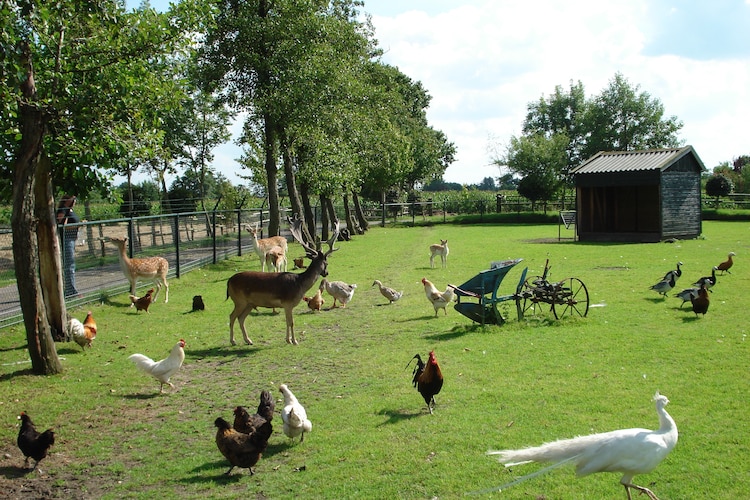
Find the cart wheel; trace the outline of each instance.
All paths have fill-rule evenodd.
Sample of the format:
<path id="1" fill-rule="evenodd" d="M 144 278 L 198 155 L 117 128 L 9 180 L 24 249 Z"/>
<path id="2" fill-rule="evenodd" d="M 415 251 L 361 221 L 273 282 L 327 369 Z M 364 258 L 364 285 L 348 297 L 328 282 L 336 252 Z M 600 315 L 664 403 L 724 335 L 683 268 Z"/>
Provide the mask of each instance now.
<path id="1" fill-rule="evenodd" d="M 554 301 L 552 305 L 553 312 L 556 319 L 560 319 L 567 315 L 585 317 L 587 314 L 589 306 L 589 297 L 587 289 L 583 282 L 579 279 L 575 278 L 569 278 L 561 283 Z"/>
<path id="2" fill-rule="evenodd" d="M 521 318 L 530 313 L 533 317 L 536 313 L 542 307 L 542 303 L 539 299 L 539 295 L 537 294 L 538 286 L 534 284 L 541 282 L 542 279 L 539 275 L 530 277 L 524 282 L 523 287 L 518 300 L 520 304 L 521 312 Z"/>

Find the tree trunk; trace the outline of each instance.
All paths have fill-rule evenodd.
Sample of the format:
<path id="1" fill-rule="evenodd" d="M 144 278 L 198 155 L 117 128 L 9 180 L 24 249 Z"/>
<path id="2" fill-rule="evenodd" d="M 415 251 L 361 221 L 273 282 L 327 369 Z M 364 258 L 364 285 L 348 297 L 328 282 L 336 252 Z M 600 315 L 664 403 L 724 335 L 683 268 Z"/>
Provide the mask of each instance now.
<path id="1" fill-rule="evenodd" d="M 329 238 L 329 229 L 330 227 L 325 195 L 321 194 L 319 197 L 320 201 L 321 219 L 321 223 L 322 227 L 321 232 L 321 241 L 327 241 Z"/>
<path id="2" fill-rule="evenodd" d="M 316 219 L 310 202 L 309 193 L 309 185 L 305 182 L 300 183 L 300 192 L 306 224 L 313 238 L 313 246 L 317 247 L 317 234 Z"/>
<path id="3" fill-rule="evenodd" d="M 294 171 L 290 146 L 284 138 L 283 145 L 283 164 L 289 197 L 293 214 L 302 216 L 303 212 L 303 208 L 299 192 L 297 188 L 296 177 Z M 306 223 L 306 217 L 303 217 L 302 234 L 307 244 L 315 246 L 315 241 Z"/>
<path id="4" fill-rule="evenodd" d="M 37 235 L 40 280 L 52 337 L 58 341 L 66 340 L 65 326 L 67 319 L 66 307 L 63 297 L 63 282 L 61 264 L 61 255 L 55 214 L 54 210 L 55 204 L 52 190 L 50 160 L 43 152 L 40 156 L 36 169 L 34 189 L 35 193 L 34 203 L 35 214 L 37 221 Z"/>
<path id="5" fill-rule="evenodd" d="M 36 173 L 42 152 L 46 123 L 46 118 L 42 109 L 34 104 L 37 98 L 33 75 L 30 47 L 27 42 L 21 42 L 23 66 L 26 71 L 26 78 L 20 85 L 24 101 L 19 104 L 19 124 L 21 135 L 20 143 L 14 166 L 13 203 L 11 222 L 13 237 L 13 252 L 16 280 L 26 333 L 28 348 L 34 373 L 44 375 L 56 374 L 62 372 L 62 366 L 58 357 L 48 321 L 39 274 L 39 257 L 35 208 Z"/>
<path id="6" fill-rule="evenodd" d="M 337 217 L 333 203 L 332 198 L 328 197 L 325 197 L 325 204 L 323 208 L 328 211 L 328 218 L 331 224 L 339 221 L 338 217 Z"/>
<path id="7" fill-rule="evenodd" d="M 343 198 L 344 209 L 346 224 L 350 235 L 357 234 L 357 228 L 353 218 L 351 210 L 349 204 L 348 192 L 344 189 Z"/>
<path id="8" fill-rule="evenodd" d="M 278 236 L 280 233 L 280 219 L 277 174 L 278 172 L 276 160 L 276 140 L 275 125 L 272 118 L 269 113 L 264 113 L 264 123 L 265 135 L 264 139 L 265 159 L 265 168 L 267 179 L 267 190 L 269 205 L 269 216 L 268 235 L 265 237 Z"/>
<path id="9" fill-rule="evenodd" d="M 352 191 L 352 199 L 354 204 L 355 210 L 355 215 L 358 221 L 359 226 L 358 227 L 359 229 L 358 234 L 364 234 L 369 228 L 369 224 L 366 218 L 361 205 L 359 197 L 356 191 Z"/>

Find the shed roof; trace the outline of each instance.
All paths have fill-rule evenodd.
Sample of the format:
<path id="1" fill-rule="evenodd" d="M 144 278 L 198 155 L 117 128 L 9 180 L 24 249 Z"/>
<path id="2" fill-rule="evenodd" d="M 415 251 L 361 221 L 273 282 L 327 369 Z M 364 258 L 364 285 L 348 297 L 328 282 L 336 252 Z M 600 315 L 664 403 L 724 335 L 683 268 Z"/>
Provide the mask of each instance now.
<path id="1" fill-rule="evenodd" d="M 600 152 L 569 172 L 573 174 L 588 174 L 622 172 L 650 171 L 657 170 L 663 171 L 685 155 L 692 154 L 702 169 L 705 167 L 691 145 L 680 148 L 657 149 L 636 151 L 620 151 Z"/>

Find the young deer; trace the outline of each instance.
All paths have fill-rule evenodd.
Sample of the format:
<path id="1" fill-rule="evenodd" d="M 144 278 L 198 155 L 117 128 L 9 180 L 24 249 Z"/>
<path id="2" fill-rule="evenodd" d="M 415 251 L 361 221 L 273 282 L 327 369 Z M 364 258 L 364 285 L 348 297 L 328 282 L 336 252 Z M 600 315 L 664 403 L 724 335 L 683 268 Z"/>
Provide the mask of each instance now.
<path id="1" fill-rule="evenodd" d="M 267 251 L 265 258 L 265 262 L 276 272 L 282 272 L 282 264 L 285 271 L 287 267 L 287 262 L 285 252 L 283 248 L 279 246 L 274 246 Z"/>
<path id="2" fill-rule="evenodd" d="M 156 288 L 156 292 L 153 296 L 152 302 L 155 302 L 157 296 L 163 284 L 165 291 L 165 303 L 168 303 L 168 285 L 166 277 L 168 273 L 169 265 L 167 260 L 163 257 L 137 258 L 130 259 L 127 254 L 126 249 L 127 237 L 122 238 L 112 237 L 109 240 L 119 249 L 119 260 L 122 272 L 128 280 L 130 284 L 130 294 L 135 295 L 137 278 L 142 278 L 148 280 L 152 280 Z"/>
<path id="3" fill-rule="evenodd" d="M 448 240 L 441 240 L 441 244 L 434 244 L 430 245 L 430 264 L 431 268 L 434 268 L 434 258 L 437 254 L 441 257 L 442 265 L 443 269 L 447 267 L 447 257 L 449 253 Z"/>
<path id="4" fill-rule="evenodd" d="M 286 238 L 279 236 L 275 236 L 267 238 L 258 239 L 259 228 L 256 226 L 249 226 L 248 228 L 253 236 L 255 250 L 258 255 L 262 265 L 262 272 L 266 270 L 267 255 L 272 248 L 279 247 L 283 250 L 284 256 L 284 271 L 288 270 L 285 256 L 287 249 L 287 243 Z"/>
<path id="5" fill-rule="evenodd" d="M 274 308 L 284 308 L 286 323 L 286 343 L 298 344 L 294 334 L 293 308 L 301 302 L 304 295 L 314 284 L 319 276 L 327 276 L 327 259 L 330 254 L 338 249 L 333 246 L 339 234 L 338 222 L 334 225 L 332 237 L 328 241 L 329 250 L 324 253 L 305 243 L 301 233 L 302 222 L 299 218 L 289 219 L 291 235 L 301 244 L 312 261 L 305 271 L 299 274 L 284 272 L 268 273 L 253 271 L 240 272 L 232 276 L 227 283 L 227 298 L 233 298 L 234 308 L 230 315 L 230 344 L 236 345 L 233 328 L 235 320 L 238 320 L 244 341 L 247 345 L 252 345 L 245 328 L 244 321 L 252 309 L 259 307 Z"/>

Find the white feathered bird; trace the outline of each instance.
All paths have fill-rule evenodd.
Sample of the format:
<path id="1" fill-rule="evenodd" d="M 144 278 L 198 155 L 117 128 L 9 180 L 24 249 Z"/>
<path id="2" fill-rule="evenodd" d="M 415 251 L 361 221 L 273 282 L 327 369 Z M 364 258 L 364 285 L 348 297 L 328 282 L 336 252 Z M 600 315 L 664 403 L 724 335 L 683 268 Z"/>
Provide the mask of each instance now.
<path id="1" fill-rule="evenodd" d="M 447 311 L 446 306 L 454 300 L 455 294 L 451 285 L 448 285 L 445 291 L 441 292 L 430 281 L 423 277 L 421 281 L 424 287 L 426 297 L 433 305 L 436 317 L 438 315 L 438 311 L 441 307 L 447 316 Z"/>
<path id="2" fill-rule="evenodd" d="M 399 292 L 392 288 L 384 285 L 382 283 L 380 280 L 374 280 L 372 287 L 373 286 L 377 285 L 382 295 L 389 301 L 389 305 L 398 300 L 403 296 L 403 291 Z"/>
<path id="3" fill-rule="evenodd" d="M 630 489 L 634 489 L 649 496 L 653 500 L 659 500 L 649 489 L 633 484 L 632 480 L 635 475 L 650 472 L 664 459 L 677 443 L 678 431 L 675 422 L 664 409 L 670 400 L 656 392 L 654 399 L 660 425 L 658 431 L 638 428 L 618 430 L 556 441 L 536 447 L 514 450 L 490 451 L 489 455 L 499 455 L 499 461 L 507 467 L 532 462 L 556 462 L 553 465 L 495 489 L 500 490 L 536 476 L 571 461 L 575 463 L 577 477 L 600 472 L 618 472 L 623 474 L 620 483 L 624 486 L 629 500 L 631 499 Z"/>
<path id="4" fill-rule="evenodd" d="M 132 355 L 127 358 L 134 362 L 137 368 L 154 377 L 160 384 L 160 393 L 163 392 L 163 387 L 165 384 L 174 389 L 174 385 L 170 381 L 171 376 L 179 370 L 183 363 L 185 357 L 184 348 L 186 344 L 184 340 L 180 339 L 173 347 L 168 357 L 157 362 L 142 354 L 138 353 Z"/>
<path id="5" fill-rule="evenodd" d="M 300 435 L 300 442 L 304 441 L 304 432 L 311 432 L 312 427 L 312 423 L 307 417 L 306 410 L 298 401 L 294 394 L 288 389 L 287 385 L 282 384 L 279 388 L 284 397 L 284 407 L 282 410 L 283 432 L 289 438 L 294 438 Z"/>
<path id="6" fill-rule="evenodd" d="M 351 300 L 357 287 L 357 284 L 348 284 L 342 281 L 329 281 L 325 278 L 322 278 L 320 286 L 321 291 L 324 288 L 334 299 L 331 309 L 336 308 L 336 301 L 338 300 L 342 307 L 346 307 L 347 303 Z"/>

